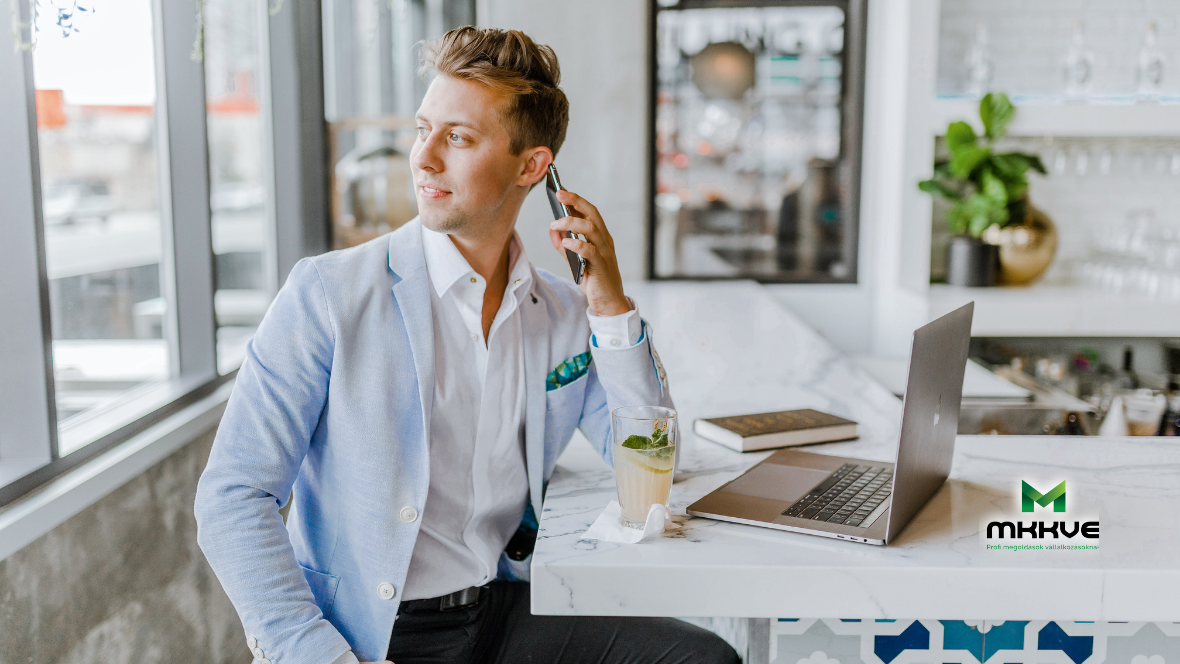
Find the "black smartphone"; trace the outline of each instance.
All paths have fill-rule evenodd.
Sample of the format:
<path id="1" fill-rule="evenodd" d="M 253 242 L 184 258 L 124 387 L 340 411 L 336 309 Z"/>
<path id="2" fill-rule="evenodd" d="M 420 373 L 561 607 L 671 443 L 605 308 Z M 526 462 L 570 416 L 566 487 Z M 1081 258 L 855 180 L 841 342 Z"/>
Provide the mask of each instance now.
<path id="1" fill-rule="evenodd" d="M 572 216 L 566 206 L 557 199 L 556 192 L 563 189 L 555 166 L 551 162 L 546 175 L 546 191 L 555 220 L 568 216 Z M 566 248 L 566 256 L 570 267 L 574 282 L 579 285 L 584 273 L 586 262 L 581 256 Z M 585 240 L 585 238 L 570 231 L 566 231 L 567 237 Z"/>

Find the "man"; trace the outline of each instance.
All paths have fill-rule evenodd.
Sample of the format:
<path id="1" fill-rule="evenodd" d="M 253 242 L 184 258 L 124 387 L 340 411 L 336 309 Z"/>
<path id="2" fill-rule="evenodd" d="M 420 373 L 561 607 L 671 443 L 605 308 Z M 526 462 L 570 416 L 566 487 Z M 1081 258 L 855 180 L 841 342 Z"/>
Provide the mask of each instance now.
<path id="1" fill-rule="evenodd" d="M 611 459 L 610 410 L 620 405 L 672 405 L 650 332 L 623 291 L 610 234 L 596 208 L 568 191 L 560 199 L 578 214 L 552 223 L 554 249 L 577 251 L 588 263 L 581 286 L 531 267 L 513 230 L 522 202 L 544 175 L 565 136 L 568 113 L 556 56 L 521 32 L 459 28 L 424 48 L 423 73 L 433 77 L 419 112 L 411 161 L 420 217 L 401 229 L 358 247 L 299 261 L 251 341 L 195 499 L 201 546 L 238 611 L 255 659 L 264 664 L 294 662 L 321 664 L 384 660 L 397 662 L 737 662 L 733 649 L 711 633 L 672 619 L 532 617 L 526 574 L 544 489 L 557 458 L 578 427 L 607 461 Z M 285 528 L 278 511 L 294 495 Z M 565 230 L 582 234 L 586 240 L 564 238 Z"/>

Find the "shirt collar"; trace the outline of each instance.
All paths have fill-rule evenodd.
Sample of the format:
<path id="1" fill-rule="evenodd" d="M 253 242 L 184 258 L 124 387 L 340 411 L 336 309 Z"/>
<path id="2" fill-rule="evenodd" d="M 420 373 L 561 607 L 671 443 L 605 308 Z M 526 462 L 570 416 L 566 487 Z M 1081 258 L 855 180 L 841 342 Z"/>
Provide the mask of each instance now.
<path id="1" fill-rule="evenodd" d="M 531 287 L 532 273 L 522 242 L 514 230 L 509 247 L 509 277 L 506 291 L 515 295 L 522 288 L 526 290 Z"/>
<path id="2" fill-rule="evenodd" d="M 437 232 L 423 226 L 422 229 L 424 254 L 428 273 L 435 291 L 440 298 L 459 280 L 471 276 L 479 277 L 451 240 L 448 234 Z M 510 240 L 509 251 L 509 275 L 507 292 L 514 293 L 518 288 L 531 286 L 532 277 L 528 260 L 518 234 L 514 232 Z"/>

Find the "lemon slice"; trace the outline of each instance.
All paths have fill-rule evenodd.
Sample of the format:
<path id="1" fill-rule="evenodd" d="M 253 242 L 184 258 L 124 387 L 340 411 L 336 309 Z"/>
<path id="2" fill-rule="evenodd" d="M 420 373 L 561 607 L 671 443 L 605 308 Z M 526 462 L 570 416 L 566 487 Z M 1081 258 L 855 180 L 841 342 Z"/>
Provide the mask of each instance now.
<path id="1" fill-rule="evenodd" d="M 666 461 L 666 467 L 659 467 L 665 465 L 651 456 L 635 450 L 627 448 L 618 448 L 616 453 L 620 453 L 625 460 L 648 471 L 658 474 L 670 473 L 673 469 L 673 458 L 669 457 Z M 660 466 L 652 465 L 653 462 L 661 464 Z"/>

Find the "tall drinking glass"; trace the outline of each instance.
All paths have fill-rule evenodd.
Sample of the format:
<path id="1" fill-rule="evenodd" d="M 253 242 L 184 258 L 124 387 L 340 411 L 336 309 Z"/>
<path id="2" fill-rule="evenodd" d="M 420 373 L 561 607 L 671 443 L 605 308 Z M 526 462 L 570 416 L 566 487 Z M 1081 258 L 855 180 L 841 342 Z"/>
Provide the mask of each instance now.
<path id="1" fill-rule="evenodd" d="M 648 406 L 617 407 L 612 413 L 613 451 L 618 498 L 622 513 L 622 525 L 642 530 L 652 505 L 659 504 L 666 506 L 672 480 L 678 434 L 676 423 L 677 412 L 668 408 Z"/>

